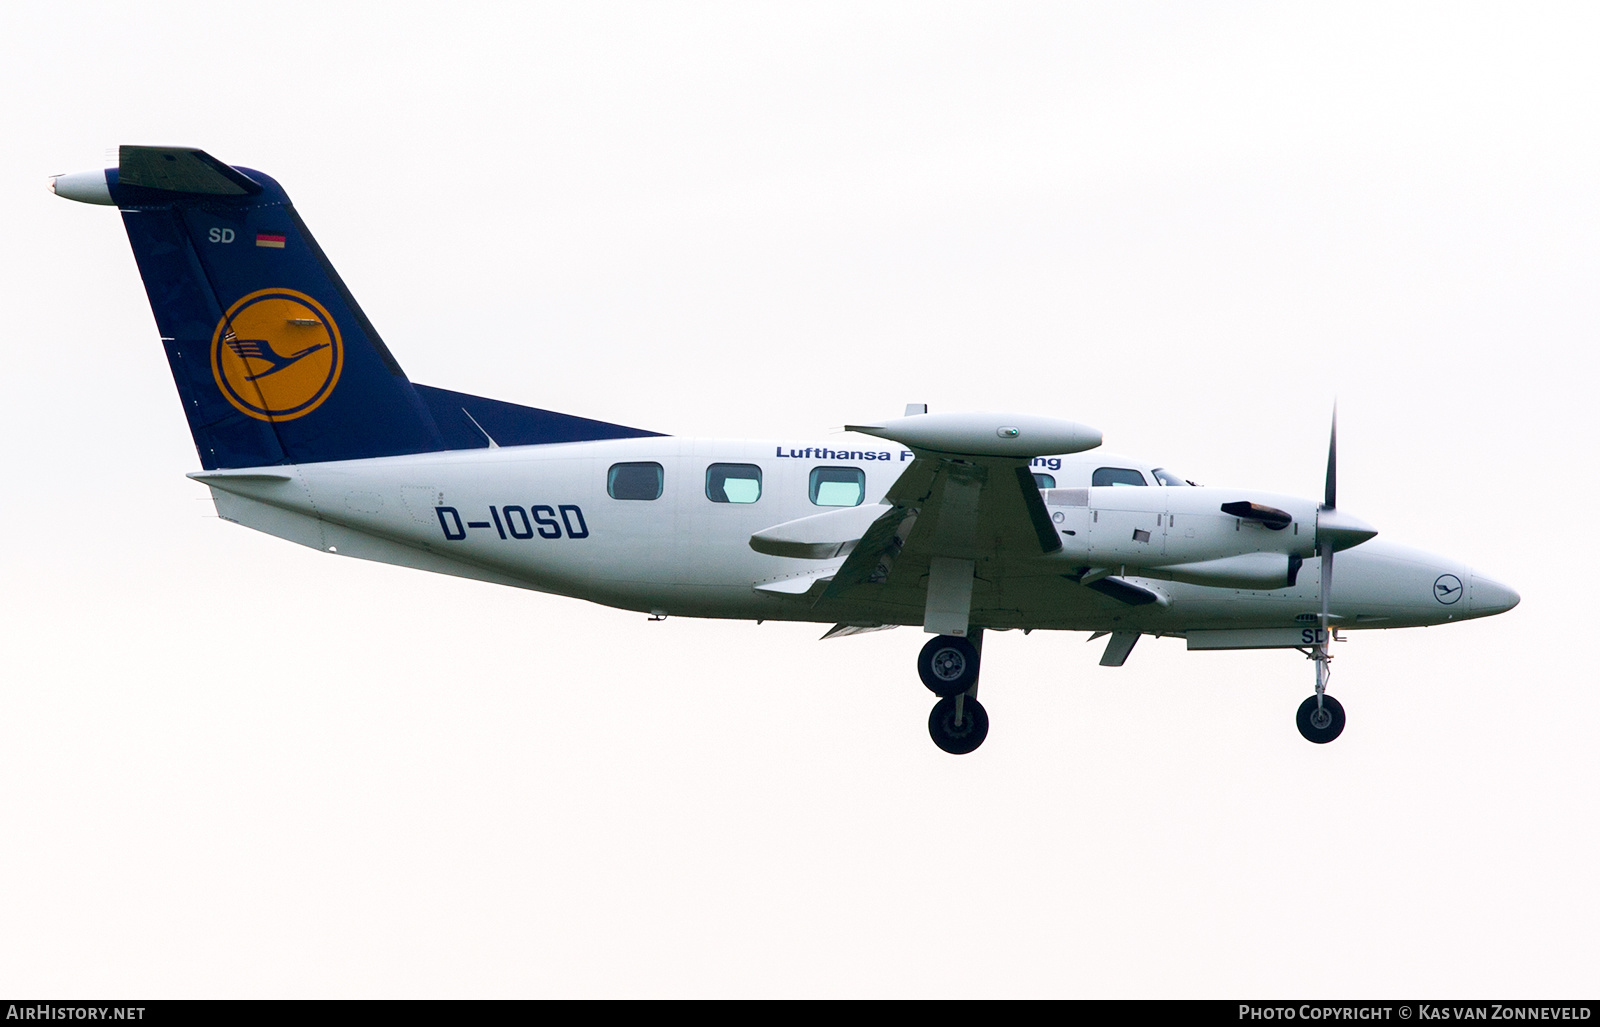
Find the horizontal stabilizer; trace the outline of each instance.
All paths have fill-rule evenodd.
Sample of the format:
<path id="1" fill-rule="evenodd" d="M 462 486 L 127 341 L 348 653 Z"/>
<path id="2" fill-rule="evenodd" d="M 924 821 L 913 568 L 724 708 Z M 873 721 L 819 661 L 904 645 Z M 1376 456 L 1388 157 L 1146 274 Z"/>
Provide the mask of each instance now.
<path id="1" fill-rule="evenodd" d="M 261 185 L 246 175 L 198 149 L 179 147 L 123 146 L 119 148 L 118 184 L 175 193 L 215 196 L 241 197 L 259 195 L 263 190 Z"/>
<path id="2" fill-rule="evenodd" d="M 253 471 L 237 471 L 226 470 L 220 471 L 191 472 L 187 477 L 200 482 L 226 489 L 229 483 L 242 484 L 252 484 L 286 482 L 293 480 L 290 474 L 284 473 Z"/>

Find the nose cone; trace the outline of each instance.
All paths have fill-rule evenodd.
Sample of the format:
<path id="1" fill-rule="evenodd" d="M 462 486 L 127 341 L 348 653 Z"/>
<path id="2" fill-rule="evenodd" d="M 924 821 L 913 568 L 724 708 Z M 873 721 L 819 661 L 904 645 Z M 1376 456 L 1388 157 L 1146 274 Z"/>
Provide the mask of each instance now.
<path id="1" fill-rule="evenodd" d="M 1471 577 L 1471 589 L 1468 601 L 1470 615 L 1474 617 L 1489 616 L 1505 612 L 1518 605 L 1521 596 L 1515 590 L 1491 578 L 1472 572 Z"/>

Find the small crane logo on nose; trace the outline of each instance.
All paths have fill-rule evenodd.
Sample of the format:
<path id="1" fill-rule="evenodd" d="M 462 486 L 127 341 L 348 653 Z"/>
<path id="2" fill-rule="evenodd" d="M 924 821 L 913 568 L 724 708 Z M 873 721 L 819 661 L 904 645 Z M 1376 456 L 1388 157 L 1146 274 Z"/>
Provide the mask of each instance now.
<path id="1" fill-rule="evenodd" d="M 1458 601 L 1461 596 L 1462 588 L 1462 582 L 1456 575 L 1446 574 L 1437 578 L 1433 586 L 1435 599 L 1442 604 L 1451 605 Z"/>

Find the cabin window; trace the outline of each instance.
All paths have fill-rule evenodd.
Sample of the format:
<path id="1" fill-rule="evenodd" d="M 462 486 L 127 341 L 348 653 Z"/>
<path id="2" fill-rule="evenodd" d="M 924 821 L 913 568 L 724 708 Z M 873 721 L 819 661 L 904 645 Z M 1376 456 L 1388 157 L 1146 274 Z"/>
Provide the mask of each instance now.
<path id="1" fill-rule="evenodd" d="M 1096 487 L 1111 486 L 1145 486 L 1147 483 L 1139 470 L 1128 468 L 1102 467 L 1095 470 L 1092 477 L 1092 485 Z"/>
<path id="2" fill-rule="evenodd" d="M 657 500 L 663 494 L 664 474 L 662 465 L 654 462 L 617 463 L 609 469 L 607 483 L 608 494 L 615 500 Z"/>
<path id="3" fill-rule="evenodd" d="M 1165 486 L 1188 486 L 1189 482 L 1180 476 L 1164 468 L 1156 468 L 1151 472 L 1159 484 Z"/>
<path id="4" fill-rule="evenodd" d="M 1034 472 L 1032 476 L 1038 489 L 1053 489 L 1057 487 L 1056 480 L 1053 475 L 1045 473 Z"/>
<path id="5" fill-rule="evenodd" d="M 830 507 L 848 507 L 860 505 L 864 498 L 865 476 L 861 469 L 849 467 L 816 467 L 809 473 L 809 500 L 816 505 Z"/>
<path id="6" fill-rule="evenodd" d="M 712 502 L 745 504 L 758 502 L 761 494 L 762 473 L 758 466 L 749 464 L 716 463 L 707 468 L 705 494 Z"/>

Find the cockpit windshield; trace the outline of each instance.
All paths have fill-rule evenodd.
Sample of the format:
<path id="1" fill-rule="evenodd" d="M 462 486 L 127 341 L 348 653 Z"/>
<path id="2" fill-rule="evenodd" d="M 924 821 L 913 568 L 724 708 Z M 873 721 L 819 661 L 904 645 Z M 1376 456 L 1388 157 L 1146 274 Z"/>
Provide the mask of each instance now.
<path id="1" fill-rule="evenodd" d="M 1163 468 L 1156 468 L 1151 472 L 1159 484 L 1165 486 L 1187 486 L 1192 484 L 1175 473 Z"/>
<path id="2" fill-rule="evenodd" d="M 1146 482 L 1140 471 L 1133 468 L 1109 467 L 1100 467 L 1093 472 L 1091 484 L 1095 487 L 1124 486 L 1145 486 Z"/>

